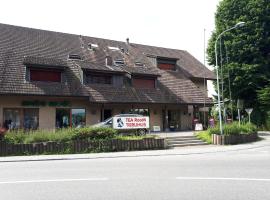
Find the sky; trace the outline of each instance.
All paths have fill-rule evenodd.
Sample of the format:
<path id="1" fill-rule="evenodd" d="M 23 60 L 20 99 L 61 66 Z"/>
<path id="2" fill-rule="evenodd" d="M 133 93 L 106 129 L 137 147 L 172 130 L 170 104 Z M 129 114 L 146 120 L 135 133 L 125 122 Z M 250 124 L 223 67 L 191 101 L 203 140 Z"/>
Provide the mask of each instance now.
<path id="1" fill-rule="evenodd" d="M 204 41 L 207 43 L 214 28 L 214 17 L 219 0 L 94 0 L 33 0 L 10 0 L 1 2 L 0 23 L 29 27 L 60 32 L 71 33 L 82 35 L 109 39 L 123 41 L 128 37 L 131 43 L 136 43 L 185 50 L 189 52 L 200 61 L 204 64 Z M 208 87 L 210 95 L 214 93 L 212 85 Z"/>

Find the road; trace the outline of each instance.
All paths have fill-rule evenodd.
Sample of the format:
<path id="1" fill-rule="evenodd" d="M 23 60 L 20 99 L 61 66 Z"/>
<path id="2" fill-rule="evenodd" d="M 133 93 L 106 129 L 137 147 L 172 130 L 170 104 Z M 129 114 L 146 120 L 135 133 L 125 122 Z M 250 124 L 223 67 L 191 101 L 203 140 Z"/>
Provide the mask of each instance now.
<path id="1" fill-rule="evenodd" d="M 0 163 L 0 199 L 7 200 L 51 200 L 77 200 L 82 199 L 105 200 L 130 200 L 143 199 L 147 200 L 151 199 L 160 200 L 183 200 L 188 199 L 201 200 L 218 199 L 225 200 L 266 200 L 270 199 L 270 143 L 259 148 L 252 148 L 245 150 L 199 154 L 183 155 L 173 155 L 130 157 L 87 159 L 48 161 L 8 162 Z"/>

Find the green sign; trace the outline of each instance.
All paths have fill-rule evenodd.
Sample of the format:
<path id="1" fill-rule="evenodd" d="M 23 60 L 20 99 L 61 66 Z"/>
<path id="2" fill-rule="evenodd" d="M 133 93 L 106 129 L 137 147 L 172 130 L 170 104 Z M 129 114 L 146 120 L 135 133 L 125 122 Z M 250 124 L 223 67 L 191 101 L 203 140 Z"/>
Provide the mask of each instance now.
<path id="1" fill-rule="evenodd" d="M 52 107 L 67 107 L 71 106 L 71 105 L 69 101 L 48 101 L 50 102 L 35 100 L 33 101 L 22 101 L 21 105 L 24 106 L 39 107 L 49 106 Z"/>
<path id="2" fill-rule="evenodd" d="M 42 107 L 46 106 L 46 102 L 44 101 L 35 100 L 33 101 L 22 101 L 22 104 L 20 105 L 25 106 L 29 106 L 38 107 Z"/>

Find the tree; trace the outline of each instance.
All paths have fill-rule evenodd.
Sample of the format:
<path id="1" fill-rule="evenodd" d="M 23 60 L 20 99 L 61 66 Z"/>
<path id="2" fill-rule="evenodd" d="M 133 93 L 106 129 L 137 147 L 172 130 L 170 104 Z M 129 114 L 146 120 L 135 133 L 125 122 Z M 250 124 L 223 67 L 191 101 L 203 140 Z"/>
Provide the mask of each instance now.
<path id="1" fill-rule="evenodd" d="M 253 107 L 259 115 L 265 116 L 266 112 L 270 107 L 270 24 L 270 5 L 269 0 L 222 0 L 218 6 L 215 18 L 215 23 L 216 29 L 213 33 L 209 41 L 207 50 L 208 56 L 208 61 L 210 65 L 215 65 L 215 57 L 214 44 L 217 36 L 223 31 L 233 26 L 240 21 L 246 22 L 244 27 L 238 28 L 226 33 L 222 36 L 221 41 L 218 45 L 218 49 L 221 49 L 222 55 L 219 50 L 218 56 L 219 60 L 218 66 L 223 66 L 224 92 L 224 97 L 229 98 L 229 79 L 230 77 L 231 87 L 232 99 L 244 99 L 245 103 L 245 107 Z"/>

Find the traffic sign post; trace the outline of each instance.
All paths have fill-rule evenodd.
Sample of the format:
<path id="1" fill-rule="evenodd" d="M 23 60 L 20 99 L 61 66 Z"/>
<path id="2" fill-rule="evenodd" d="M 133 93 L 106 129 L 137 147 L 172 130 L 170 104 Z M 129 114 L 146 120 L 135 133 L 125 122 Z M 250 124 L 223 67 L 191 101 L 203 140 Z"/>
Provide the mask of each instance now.
<path id="1" fill-rule="evenodd" d="M 250 116 L 253 110 L 253 108 L 248 108 L 244 110 L 248 113 L 249 117 L 249 124 L 251 120 L 250 121 Z"/>

